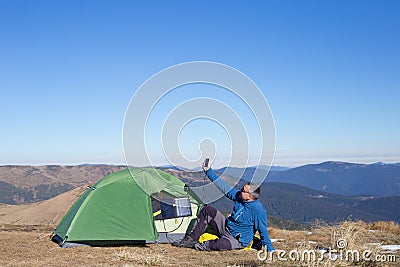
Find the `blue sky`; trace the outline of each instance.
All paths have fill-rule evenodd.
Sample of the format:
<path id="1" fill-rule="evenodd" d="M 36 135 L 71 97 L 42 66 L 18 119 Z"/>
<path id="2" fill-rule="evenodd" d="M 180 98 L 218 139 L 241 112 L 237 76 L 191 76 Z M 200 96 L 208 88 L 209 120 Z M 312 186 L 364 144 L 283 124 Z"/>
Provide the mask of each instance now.
<path id="1" fill-rule="evenodd" d="M 357 162 L 400 162 L 400 104 L 400 3 L 396 1 L 212 1 L 191 2 L 183 1 L 4 1 L 0 2 L 0 119 L 1 123 L 0 146 L 0 164 L 69 164 L 92 163 L 124 163 L 122 139 L 122 127 L 126 109 L 137 88 L 151 76 L 165 68 L 179 63 L 197 60 L 219 62 L 234 67 L 249 76 L 263 92 L 270 106 L 276 124 L 276 153 L 274 165 L 296 166 L 302 164 L 333 160 Z M 197 97 L 194 90 L 189 97 Z M 183 146 L 190 150 L 190 143 Z"/>

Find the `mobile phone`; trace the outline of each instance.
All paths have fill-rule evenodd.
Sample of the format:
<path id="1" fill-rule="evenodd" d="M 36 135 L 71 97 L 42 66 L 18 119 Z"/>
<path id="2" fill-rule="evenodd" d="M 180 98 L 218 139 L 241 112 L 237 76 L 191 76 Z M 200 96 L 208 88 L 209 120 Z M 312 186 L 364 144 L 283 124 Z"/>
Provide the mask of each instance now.
<path id="1" fill-rule="evenodd" d="M 206 158 L 204 162 L 204 166 L 207 167 L 208 167 L 209 162 L 209 158 Z"/>

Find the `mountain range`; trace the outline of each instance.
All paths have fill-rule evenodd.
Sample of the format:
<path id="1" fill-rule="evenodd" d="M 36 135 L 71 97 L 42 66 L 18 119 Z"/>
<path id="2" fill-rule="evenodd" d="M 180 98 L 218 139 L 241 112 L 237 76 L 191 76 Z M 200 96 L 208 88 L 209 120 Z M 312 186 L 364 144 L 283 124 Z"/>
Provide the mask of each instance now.
<path id="1" fill-rule="evenodd" d="M 358 164 L 338 162 L 325 162 L 320 164 L 312 164 L 290 169 L 282 169 L 268 172 L 261 167 L 237 168 L 223 168 L 215 170 L 226 180 L 235 180 L 240 177 L 238 188 L 248 181 L 258 168 L 257 175 L 266 175 L 266 180 L 261 186 L 261 193 L 260 200 L 265 206 L 270 215 L 302 223 L 308 223 L 318 219 L 330 223 L 346 220 L 353 220 L 376 221 L 380 220 L 400 222 L 400 212 L 398 208 L 400 201 L 399 183 L 400 179 L 400 164 Z M 0 203 L 9 204 L 24 204 L 35 203 L 52 198 L 60 194 L 85 185 L 92 184 L 110 173 L 126 168 L 126 166 L 104 165 L 93 165 L 87 164 L 76 166 L 0 166 Z M 202 171 L 182 170 L 169 166 L 159 167 L 176 176 L 190 186 L 198 186 L 209 182 Z M 230 211 L 232 207 L 232 202 L 223 198 L 211 204 L 223 211 Z"/>
<path id="2" fill-rule="evenodd" d="M 314 189 L 332 193 L 350 196 L 355 195 L 368 195 L 384 197 L 385 196 L 400 196 L 400 164 L 385 164 L 381 163 L 371 164 L 360 164 L 330 161 L 317 164 L 310 164 L 282 171 L 270 171 L 269 173 L 261 168 L 254 167 L 242 168 L 224 168 L 215 170 L 226 175 L 250 181 L 254 174 L 260 178 L 265 178 L 265 182 L 280 182 L 296 184 Z"/>
<path id="3" fill-rule="evenodd" d="M 105 176 L 116 171 L 126 168 L 126 166 L 104 165 L 94 165 L 84 164 L 86 165 L 68 166 L 53 165 L 39 166 L 26 166 L 12 165 L 0 166 L 0 203 L 11 204 L 21 204 L 32 203 L 48 199 L 67 191 L 80 186 L 93 183 Z"/>
<path id="4" fill-rule="evenodd" d="M 303 223 L 311 223 L 317 220 L 323 221 L 329 224 L 349 220 L 362 220 L 367 222 L 374 221 L 391 221 L 400 222 L 400 211 L 398 207 L 400 203 L 400 197 L 382 197 L 346 196 L 324 192 L 293 184 L 276 182 L 268 182 L 261 185 L 260 201 L 266 208 L 269 215 L 276 216 L 290 220 Z M 222 198 L 211 204 L 222 211 L 228 211 L 232 209 L 233 202 L 226 198 Z"/>

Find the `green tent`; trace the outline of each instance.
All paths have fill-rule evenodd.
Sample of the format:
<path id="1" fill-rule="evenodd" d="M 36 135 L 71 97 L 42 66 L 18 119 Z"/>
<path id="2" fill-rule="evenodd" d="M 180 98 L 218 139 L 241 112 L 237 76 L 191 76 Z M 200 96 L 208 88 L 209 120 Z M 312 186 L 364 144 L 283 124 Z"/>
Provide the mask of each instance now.
<path id="1" fill-rule="evenodd" d="M 73 244 L 102 245 L 139 243 L 151 241 L 156 241 L 159 237 L 159 233 L 163 234 L 164 241 L 172 241 L 182 237 L 192 222 L 201 204 L 195 194 L 185 189 L 185 184 L 174 176 L 158 169 L 148 168 L 128 168 L 109 175 L 87 189 L 73 205 L 63 218 L 54 232 L 56 241 L 61 247 L 65 244 Z M 182 214 L 177 214 L 177 206 L 175 200 L 181 201 L 187 199 L 183 210 L 190 211 Z"/>

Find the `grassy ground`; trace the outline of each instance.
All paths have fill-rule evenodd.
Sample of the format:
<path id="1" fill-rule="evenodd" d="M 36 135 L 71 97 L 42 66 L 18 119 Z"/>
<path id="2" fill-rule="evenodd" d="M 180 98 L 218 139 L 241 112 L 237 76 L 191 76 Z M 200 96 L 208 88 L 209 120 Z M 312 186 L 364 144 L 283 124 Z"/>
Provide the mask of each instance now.
<path id="1" fill-rule="evenodd" d="M 393 253 L 396 257 L 395 262 L 387 263 L 367 261 L 349 262 L 342 260 L 333 261 L 326 258 L 321 262 L 300 260 L 294 261 L 282 261 L 275 258 L 271 261 L 260 261 L 257 257 L 257 251 L 200 252 L 190 249 L 176 248 L 168 244 L 152 244 L 142 247 L 125 246 L 121 247 L 81 247 L 69 249 L 60 248 L 48 239 L 52 229 L 38 226 L 24 226 L 2 225 L 0 229 L 0 266 L 236 266 L 355 266 L 400 266 L 400 255 Z M 399 227 L 381 224 L 374 227 L 363 223 L 346 223 L 336 226 L 316 226 L 310 231 L 291 231 L 275 229 L 270 229 L 271 238 L 282 239 L 274 243 L 275 248 L 287 251 L 296 250 L 300 252 L 309 249 L 315 250 L 319 247 L 326 247 L 337 248 L 337 240 L 342 239 L 346 241 L 346 249 L 371 250 L 375 253 L 385 253 L 372 243 L 387 244 L 400 244 Z"/>

